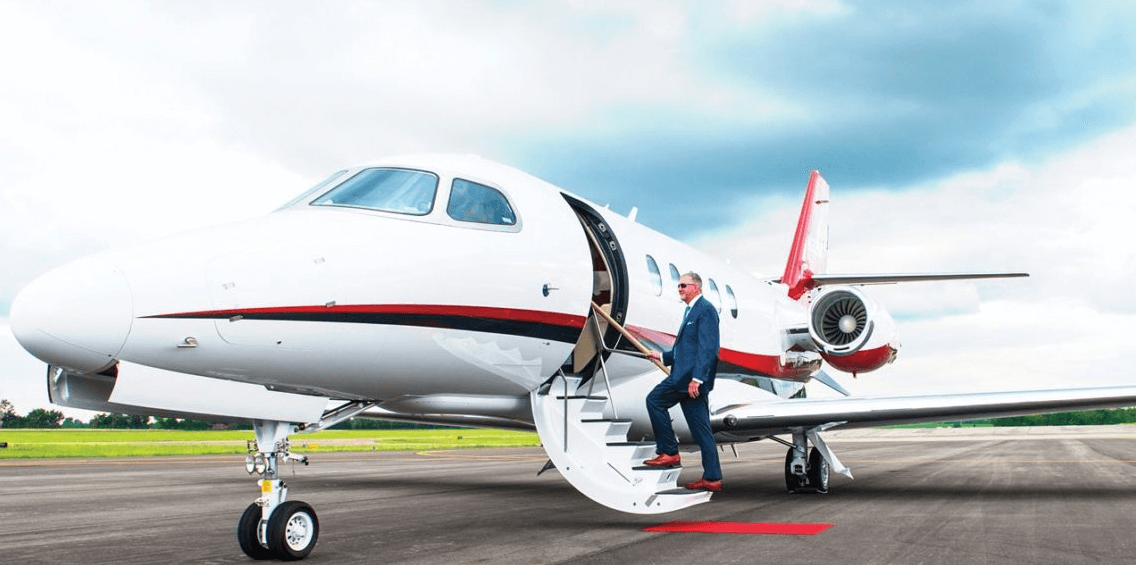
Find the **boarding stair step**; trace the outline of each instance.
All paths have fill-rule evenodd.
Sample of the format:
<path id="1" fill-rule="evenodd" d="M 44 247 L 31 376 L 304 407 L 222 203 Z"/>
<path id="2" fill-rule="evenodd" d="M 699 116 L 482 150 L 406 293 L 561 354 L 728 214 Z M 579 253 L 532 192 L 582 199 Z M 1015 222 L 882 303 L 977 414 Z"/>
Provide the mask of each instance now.
<path id="1" fill-rule="evenodd" d="M 626 441 L 634 420 L 615 417 L 608 394 L 595 394 L 577 378 L 558 376 L 531 396 L 534 420 L 546 452 L 560 474 L 584 495 L 608 507 L 627 512 L 647 514 L 673 511 L 709 500 L 709 493 L 687 491 L 676 486 L 682 467 L 657 468 L 642 466 L 643 461 L 655 456 L 655 442 Z M 676 490 L 693 496 L 660 496 L 660 491 L 668 493 Z"/>
<path id="2" fill-rule="evenodd" d="M 710 491 L 698 490 L 692 490 L 684 488 L 675 488 L 673 489 L 669 489 L 657 492 L 656 495 L 680 496 L 689 495 L 708 494 Z"/>

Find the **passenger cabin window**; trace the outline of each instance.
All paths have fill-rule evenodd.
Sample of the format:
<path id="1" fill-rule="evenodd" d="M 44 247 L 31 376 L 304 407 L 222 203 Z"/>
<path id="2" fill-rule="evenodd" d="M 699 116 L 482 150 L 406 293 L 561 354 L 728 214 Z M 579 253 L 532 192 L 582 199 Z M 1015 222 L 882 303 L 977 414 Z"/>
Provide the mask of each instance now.
<path id="1" fill-rule="evenodd" d="M 709 288 L 709 292 L 705 293 L 708 299 L 719 313 L 721 312 L 721 298 L 719 290 L 714 280 L 712 279 L 708 279 Z"/>
<path id="2" fill-rule="evenodd" d="M 499 225 L 516 225 L 516 217 L 505 196 L 499 191 L 490 187 L 461 179 L 454 179 L 447 208 L 447 212 L 450 217 L 458 221 L 471 222 Z"/>
<path id="3" fill-rule="evenodd" d="M 680 274 L 678 268 L 673 264 L 668 264 L 669 271 L 672 281 L 672 286 L 677 285 L 680 278 Z"/>
<path id="4" fill-rule="evenodd" d="M 738 316 L 738 305 L 736 297 L 733 290 L 729 285 L 725 285 L 726 297 L 726 305 L 729 309 L 731 314 L 735 320 Z"/>
<path id="5" fill-rule="evenodd" d="M 647 254 L 646 258 L 648 270 L 650 274 L 652 287 L 653 291 L 656 296 L 661 296 L 663 288 L 661 273 L 657 264 L 653 257 Z"/>
<path id="6" fill-rule="evenodd" d="M 438 177 L 430 173 L 414 170 L 391 168 L 373 168 L 365 169 L 314 201 L 311 205 L 346 206 L 419 216 L 428 214 L 432 210 L 438 183 Z"/>

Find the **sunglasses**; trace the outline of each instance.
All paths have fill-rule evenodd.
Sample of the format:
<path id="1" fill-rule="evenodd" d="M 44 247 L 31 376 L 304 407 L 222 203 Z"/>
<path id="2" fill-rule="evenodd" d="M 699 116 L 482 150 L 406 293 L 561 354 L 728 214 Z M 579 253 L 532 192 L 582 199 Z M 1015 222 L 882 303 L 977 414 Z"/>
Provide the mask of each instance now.
<path id="1" fill-rule="evenodd" d="M 684 289 L 689 286 L 690 287 L 694 287 L 698 286 L 697 284 L 693 283 L 680 283 L 676 286 L 681 290 Z"/>

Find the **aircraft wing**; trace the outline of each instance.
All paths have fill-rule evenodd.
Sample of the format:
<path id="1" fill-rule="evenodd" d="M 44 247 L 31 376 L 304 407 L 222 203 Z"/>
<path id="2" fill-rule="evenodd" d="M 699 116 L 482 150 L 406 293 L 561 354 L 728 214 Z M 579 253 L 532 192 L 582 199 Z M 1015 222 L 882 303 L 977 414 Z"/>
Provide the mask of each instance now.
<path id="1" fill-rule="evenodd" d="M 794 429 L 841 429 L 925 422 L 952 421 L 1136 406 L 1136 386 L 1112 387 L 912 396 L 779 400 L 730 406 L 717 410 L 711 417 L 712 428 L 717 432 L 737 437 L 740 442 L 771 435 L 787 433 Z"/>

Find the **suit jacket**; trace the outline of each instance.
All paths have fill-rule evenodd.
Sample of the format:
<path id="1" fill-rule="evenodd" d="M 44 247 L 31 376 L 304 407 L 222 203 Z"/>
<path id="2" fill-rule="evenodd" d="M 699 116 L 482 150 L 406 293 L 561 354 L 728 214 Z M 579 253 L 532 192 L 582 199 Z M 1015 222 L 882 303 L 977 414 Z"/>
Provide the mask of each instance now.
<path id="1" fill-rule="evenodd" d="M 720 343 L 719 332 L 719 318 L 714 306 L 701 294 L 693 303 L 691 309 L 678 333 L 672 350 L 663 353 L 663 363 L 672 367 L 670 378 L 678 389 L 685 391 L 692 379 L 696 378 L 701 381 L 700 391 L 703 395 L 713 389 Z"/>

